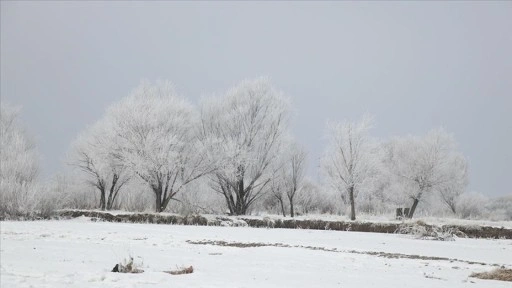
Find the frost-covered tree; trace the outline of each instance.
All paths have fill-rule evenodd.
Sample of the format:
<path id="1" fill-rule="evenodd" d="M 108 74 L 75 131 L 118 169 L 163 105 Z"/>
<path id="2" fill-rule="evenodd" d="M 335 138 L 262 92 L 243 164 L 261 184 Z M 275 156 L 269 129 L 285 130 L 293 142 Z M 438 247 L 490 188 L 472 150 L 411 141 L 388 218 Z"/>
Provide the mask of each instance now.
<path id="1" fill-rule="evenodd" d="M 34 184 L 38 174 L 38 154 L 34 143 L 27 135 L 18 122 L 20 109 L 12 106 L 2 101 L 0 112 L 0 213 L 0 217 L 11 216 L 16 216 L 17 213 L 28 212 L 26 207 L 32 196 L 31 186 Z"/>
<path id="2" fill-rule="evenodd" d="M 465 219 L 480 218 L 486 213 L 486 207 L 490 200 L 485 196 L 481 194 L 477 193 L 464 193 L 458 197 L 457 202 L 457 212 L 458 216 Z M 492 219 L 493 215 L 490 215 Z"/>
<path id="3" fill-rule="evenodd" d="M 271 197 L 278 203 L 281 209 L 281 213 L 286 217 L 285 206 L 289 209 L 290 216 L 295 217 L 295 204 L 296 198 L 304 183 L 306 159 L 306 154 L 304 150 L 293 142 L 289 147 L 288 151 L 283 151 L 282 162 L 280 165 L 282 167 L 275 172 L 274 177 L 271 181 L 270 186 Z"/>
<path id="4" fill-rule="evenodd" d="M 326 213 L 330 214 L 334 214 L 340 211 L 340 204 L 341 200 L 339 196 L 339 192 L 335 192 L 330 189 L 324 189 L 316 182 L 309 178 L 305 178 L 302 187 L 299 192 L 297 196 L 296 202 L 297 206 L 297 210 L 304 214 L 315 213 L 325 214 Z"/>
<path id="5" fill-rule="evenodd" d="M 191 105 L 181 97 L 177 95 L 171 83 L 166 81 L 153 84 L 144 82 L 127 97 L 109 108 L 107 112 L 107 118 L 113 125 L 113 132 L 116 137 L 117 148 L 113 152 L 117 159 L 125 165 L 135 174 L 150 187 L 155 196 L 155 212 L 161 212 L 165 210 L 171 200 L 188 184 L 209 172 L 206 158 L 196 135 L 197 114 Z"/>
<path id="6" fill-rule="evenodd" d="M 328 123 L 328 145 L 322 160 L 322 167 L 328 184 L 337 191 L 348 196 L 350 205 L 350 220 L 356 220 L 356 208 L 355 199 L 361 186 L 372 177 L 374 176 L 377 163 L 376 155 L 373 150 L 372 144 L 368 136 L 368 131 L 371 126 L 371 118 L 366 116 L 359 122 Z"/>
<path id="7" fill-rule="evenodd" d="M 289 100 L 280 92 L 273 87 L 268 79 L 264 78 L 253 80 L 245 80 L 231 89 L 222 97 L 212 97 L 201 99 L 201 138 L 208 147 L 209 157 L 216 165 L 217 169 L 211 176 L 211 184 L 213 189 L 224 196 L 230 212 L 235 215 L 241 215 L 246 214 L 253 203 L 269 190 L 270 183 L 275 176 L 274 172 L 279 168 L 280 156 L 287 138 Z"/>
<path id="8" fill-rule="evenodd" d="M 297 196 L 297 200 L 296 202 L 299 209 L 298 211 L 304 214 L 307 214 L 311 212 L 320 210 L 320 202 L 321 202 L 320 198 L 322 198 L 320 194 L 320 189 L 317 184 L 310 179 L 306 178 L 303 180 L 303 184 L 299 194 Z"/>
<path id="9" fill-rule="evenodd" d="M 271 180 L 270 185 L 270 194 L 271 200 L 275 200 L 274 201 L 270 201 L 271 203 L 275 201 L 276 201 L 279 206 L 281 212 L 284 217 L 286 217 L 285 200 L 286 202 L 285 190 L 286 192 L 285 179 L 284 181 L 285 176 L 282 172 L 282 170 L 278 170 L 280 171 L 276 172 L 280 174 L 278 175 Z"/>
<path id="10" fill-rule="evenodd" d="M 107 119 L 102 119 L 90 127 L 80 134 L 73 144 L 70 156 L 70 164 L 79 168 L 81 172 L 85 175 L 86 181 L 89 185 L 96 188 L 100 195 L 99 206 L 101 210 L 111 210 L 122 187 L 129 181 L 131 174 L 128 170 L 126 165 L 117 159 L 113 152 L 117 148 L 116 137 L 112 130 L 112 123 L 108 122 Z"/>
<path id="11" fill-rule="evenodd" d="M 459 197 L 464 193 L 468 183 L 468 172 L 467 163 L 463 157 L 460 157 L 453 160 L 453 168 L 448 171 L 451 175 L 447 175 L 448 180 L 443 185 L 439 185 L 438 191 L 443 203 L 447 205 L 453 214 L 457 214 L 457 202 Z"/>
<path id="12" fill-rule="evenodd" d="M 412 218 L 418 205 L 424 194 L 438 192 L 447 194 L 447 189 L 452 189 L 450 193 L 455 194 L 464 190 L 467 183 L 466 162 L 462 154 L 457 150 L 457 146 L 454 137 L 441 129 L 431 131 L 423 137 L 408 136 L 394 139 L 388 147 L 388 155 L 389 159 L 388 163 L 390 171 L 396 176 L 396 181 L 402 184 L 409 198 L 413 200 L 408 217 Z"/>
<path id="13" fill-rule="evenodd" d="M 305 175 L 306 161 L 306 152 L 299 146 L 296 145 L 291 147 L 289 159 L 286 159 L 284 166 L 284 172 L 285 190 L 286 196 L 288 200 L 290 211 L 290 216 L 293 217 L 295 216 L 294 203 L 296 196 L 302 187 Z"/>
<path id="14" fill-rule="evenodd" d="M 488 218 L 492 220 L 508 221 L 512 221 L 512 194 L 507 195 L 492 199 L 487 202 L 489 202 L 488 206 L 489 216 Z M 485 203 L 480 203 L 480 208 L 483 208 Z M 464 194 L 459 197 L 459 198 L 463 198 Z"/>

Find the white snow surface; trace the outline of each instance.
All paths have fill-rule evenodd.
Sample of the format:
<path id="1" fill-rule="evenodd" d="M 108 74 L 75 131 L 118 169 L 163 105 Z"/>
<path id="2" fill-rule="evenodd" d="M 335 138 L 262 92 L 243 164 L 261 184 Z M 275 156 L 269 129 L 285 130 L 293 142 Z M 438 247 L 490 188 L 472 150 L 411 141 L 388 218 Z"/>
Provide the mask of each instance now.
<path id="1" fill-rule="evenodd" d="M 402 287 L 512 287 L 512 283 L 499 281 L 470 278 L 470 273 L 493 270 L 494 266 L 466 263 L 471 261 L 502 265 L 512 268 L 512 240 L 460 239 L 445 242 L 441 241 L 421 240 L 405 235 L 331 231 L 229 227 L 193 226 L 91 222 L 86 216 L 71 220 L 22 222 L 1 222 L 0 263 L 1 267 L 0 287 L 273 287 L 377 287 L 381 288 Z M 246 248 L 190 244 L 187 240 L 206 240 L 251 243 L 279 243 L 297 247 L 277 247 L 271 246 Z M 145 272 L 140 274 L 111 273 L 112 267 L 131 255 Z M 384 252 L 458 259 L 454 261 L 380 257 L 375 255 L 354 253 L 353 251 L 366 252 Z M 162 272 L 192 265 L 195 273 L 182 275 L 172 275 Z M 305 246 L 333 249 L 337 251 L 311 250 Z"/>

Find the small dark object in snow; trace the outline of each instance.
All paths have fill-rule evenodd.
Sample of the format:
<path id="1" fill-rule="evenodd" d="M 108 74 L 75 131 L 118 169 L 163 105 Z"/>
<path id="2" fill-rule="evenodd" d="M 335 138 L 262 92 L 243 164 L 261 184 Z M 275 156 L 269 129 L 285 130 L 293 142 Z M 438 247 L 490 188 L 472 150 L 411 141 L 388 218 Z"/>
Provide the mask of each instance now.
<path id="1" fill-rule="evenodd" d="M 132 257 L 130 257 L 128 261 L 124 261 L 123 263 L 116 264 L 112 270 L 111 272 L 128 273 L 142 273 L 145 271 L 143 270 L 138 268 L 139 265 L 136 264 L 135 265 Z"/>
<path id="2" fill-rule="evenodd" d="M 401 220 L 404 216 L 403 212 L 403 208 L 396 208 L 396 218 L 397 220 Z"/>

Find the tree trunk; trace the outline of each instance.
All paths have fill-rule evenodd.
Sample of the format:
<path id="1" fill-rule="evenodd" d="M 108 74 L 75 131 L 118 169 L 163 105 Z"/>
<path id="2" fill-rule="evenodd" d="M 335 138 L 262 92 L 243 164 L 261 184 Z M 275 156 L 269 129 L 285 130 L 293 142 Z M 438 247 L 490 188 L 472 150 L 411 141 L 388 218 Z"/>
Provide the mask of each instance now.
<path id="1" fill-rule="evenodd" d="M 226 196 L 226 200 L 228 205 L 228 207 L 230 211 L 230 215 L 235 215 L 235 210 L 236 212 L 235 206 L 235 202 L 233 196 L 234 195 L 228 195 L 230 196 Z M 223 192 L 226 194 L 232 192 Z"/>
<path id="2" fill-rule="evenodd" d="M 161 211 L 164 211 L 167 207 L 169 203 L 173 198 L 174 197 L 171 193 L 173 191 L 169 192 L 169 193 L 171 194 L 166 197 L 168 198 L 162 199 L 161 207 Z"/>
<path id="3" fill-rule="evenodd" d="M 294 216 L 294 211 L 293 198 L 289 198 L 290 208 L 290 214 L 293 219 Z"/>
<path id="4" fill-rule="evenodd" d="M 236 215 L 246 215 L 247 211 L 247 207 L 240 201 L 238 206 L 237 208 Z"/>
<path id="5" fill-rule="evenodd" d="M 109 194 L 108 200 L 107 201 L 106 210 L 111 210 L 113 205 L 112 194 Z"/>
<path id="6" fill-rule="evenodd" d="M 240 181 L 239 179 L 238 188 L 237 207 L 237 214 L 239 215 L 243 215 L 245 214 L 244 203 L 245 197 L 244 184 L 243 177 Z"/>
<path id="7" fill-rule="evenodd" d="M 115 199 L 115 195 L 116 186 L 119 178 L 120 177 L 116 175 L 118 174 L 114 174 L 111 185 L 107 202 L 106 210 L 111 210 L 113 206 Z"/>
<path id="8" fill-rule="evenodd" d="M 101 210 L 105 210 L 106 208 L 106 201 L 105 197 L 106 197 L 105 193 L 105 189 L 103 188 L 104 189 L 100 189 L 100 206 Z"/>
<path id="9" fill-rule="evenodd" d="M 354 191 L 354 187 L 352 186 L 350 187 L 349 188 L 349 198 L 351 207 L 350 218 L 351 220 L 355 220 L 356 219 L 355 210 L 355 206 Z"/>
<path id="10" fill-rule="evenodd" d="M 106 210 L 111 210 L 114 202 L 115 200 L 114 196 L 115 184 L 112 184 L 109 194 L 107 202 Z"/>
<path id="11" fill-rule="evenodd" d="M 278 200 L 280 204 L 282 213 L 284 217 L 286 217 L 284 205 L 284 203 L 283 199 L 278 199 Z"/>
<path id="12" fill-rule="evenodd" d="M 154 191 L 155 193 L 155 201 L 156 199 L 155 206 L 155 210 L 158 214 L 159 213 L 163 211 L 162 206 L 162 201 L 161 197 L 162 195 L 162 191 Z"/>
<path id="13" fill-rule="evenodd" d="M 453 203 L 449 204 L 449 206 L 450 208 L 453 213 L 454 214 L 458 214 L 456 212 L 456 208 L 455 203 Z"/>
<path id="14" fill-rule="evenodd" d="M 233 209 L 232 214 L 237 215 L 245 215 L 247 211 L 246 199 L 246 194 L 244 190 L 244 183 L 243 179 L 239 179 L 237 184 L 236 187 L 237 187 L 236 196 L 237 196 L 235 201 L 232 201 L 234 205 Z M 233 199 L 232 195 L 230 195 L 230 198 Z"/>
<path id="15" fill-rule="evenodd" d="M 409 219 L 412 219 L 413 216 L 419 201 L 419 199 L 414 199 L 414 201 L 409 213 L 407 216 Z"/>
<path id="16" fill-rule="evenodd" d="M 245 193 L 244 187 L 244 183 L 243 179 L 239 179 L 234 185 L 228 184 L 221 188 L 231 215 L 245 215 L 249 207 L 247 203 L 247 195 L 251 193 Z M 235 189 L 232 187 L 236 187 Z"/>

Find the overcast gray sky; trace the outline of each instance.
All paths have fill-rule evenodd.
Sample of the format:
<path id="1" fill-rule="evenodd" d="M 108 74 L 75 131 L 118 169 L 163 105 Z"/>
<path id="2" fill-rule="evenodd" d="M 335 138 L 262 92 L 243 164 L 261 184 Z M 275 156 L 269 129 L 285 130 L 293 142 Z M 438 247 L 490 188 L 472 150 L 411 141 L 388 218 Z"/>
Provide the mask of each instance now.
<path id="1" fill-rule="evenodd" d="M 64 170 L 63 157 L 77 134 L 102 116 L 107 106 L 125 96 L 144 79 L 169 79 L 175 83 L 178 91 L 196 105 L 201 94 L 223 91 L 242 79 L 268 74 L 276 85 L 292 98 L 297 113 L 292 131 L 309 151 L 312 171 L 316 166 L 324 145 L 324 126 L 327 120 L 358 119 L 365 111 L 374 115 L 376 122 L 372 135 L 385 138 L 401 135 L 426 133 L 429 129 L 442 126 L 454 134 L 470 164 L 470 190 L 493 196 L 512 193 L 512 58 L 512 1 L 384 2 L 194 2 L 11 2 L 1 1 L 1 101 L 23 106 L 22 118 L 27 128 L 36 138 L 42 156 L 43 176 L 47 177 Z"/>

